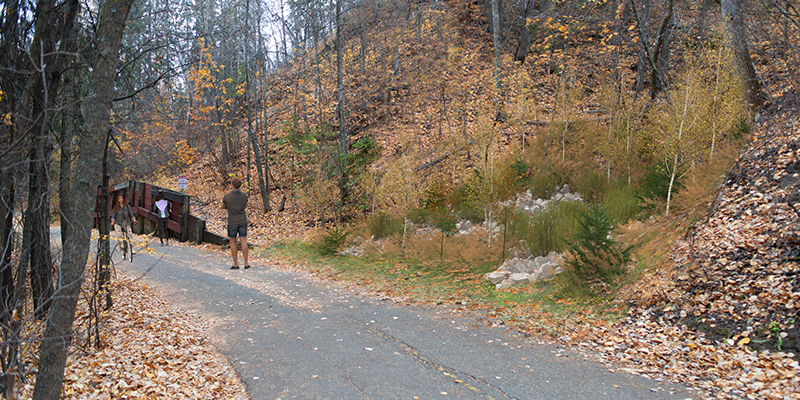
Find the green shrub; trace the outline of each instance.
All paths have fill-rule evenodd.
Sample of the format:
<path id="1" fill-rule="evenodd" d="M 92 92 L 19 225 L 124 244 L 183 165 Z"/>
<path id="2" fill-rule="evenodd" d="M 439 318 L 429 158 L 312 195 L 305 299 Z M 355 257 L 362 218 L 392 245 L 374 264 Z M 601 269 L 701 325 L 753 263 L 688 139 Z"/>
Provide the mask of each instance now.
<path id="1" fill-rule="evenodd" d="M 431 209 L 441 207 L 443 207 L 447 204 L 448 198 L 447 188 L 441 182 L 433 185 L 424 191 L 422 197 L 421 204 L 423 208 Z"/>
<path id="2" fill-rule="evenodd" d="M 609 186 L 603 197 L 602 205 L 607 211 L 612 220 L 619 224 L 625 223 L 632 219 L 636 219 L 641 209 L 639 200 L 636 195 L 633 187 L 629 185 L 621 183 L 616 183 Z"/>
<path id="3" fill-rule="evenodd" d="M 642 202 L 655 201 L 665 201 L 667 197 L 671 177 L 666 166 L 662 162 L 648 168 L 645 176 L 639 181 L 639 197 Z M 683 187 L 683 183 L 678 178 L 682 175 L 680 172 L 676 175 L 676 179 L 673 185 L 673 195 L 679 191 L 679 189 Z"/>
<path id="4" fill-rule="evenodd" d="M 517 157 L 508 164 L 500 166 L 500 172 L 495 180 L 494 184 L 497 194 L 498 200 L 503 200 L 512 197 L 517 193 L 525 191 L 529 186 L 529 181 L 531 173 L 530 167 L 525 161 Z"/>
<path id="5" fill-rule="evenodd" d="M 606 178 L 602 176 L 595 171 L 589 171 L 580 176 L 576 185 L 575 191 L 583 196 L 586 202 L 591 203 L 596 203 L 602 198 L 607 188 L 607 182 Z"/>
<path id="6" fill-rule="evenodd" d="M 520 158 L 515 158 L 514 162 L 510 165 L 509 169 L 511 173 L 517 180 L 517 184 L 523 184 L 526 178 L 530 171 L 530 168 L 524 160 Z"/>
<path id="7" fill-rule="evenodd" d="M 456 214 L 449 209 L 450 208 L 442 207 L 431 210 L 431 225 L 440 230 L 445 234 L 449 236 L 457 231 L 456 227 L 457 221 Z"/>
<path id="8" fill-rule="evenodd" d="M 515 214 L 509 221 L 509 233 L 518 240 L 523 240 L 527 248 L 533 256 L 544 256 L 551 251 L 562 252 L 566 246 L 564 238 L 570 238 L 577 227 L 577 218 L 586 207 L 583 203 L 562 201 L 551 205 L 543 211 L 532 216 L 524 214 Z"/>
<path id="9" fill-rule="evenodd" d="M 569 247 L 570 256 L 568 262 L 572 274 L 582 283 L 588 283 L 598 280 L 607 282 L 613 277 L 624 273 L 626 264 L 631 260 L 630 255 L 632 247 L 623 248 L 620 243 L 609 237 L 614 225 L 603 206 L 595 205 L 590 207 L 578 217 L 578 228 L 574 236 L 574 241 Z"/>
<path id="10" fill-rule="evenodd" d="M 450 200 L 453 210 L 458 217 L 477 223 L 482 223 L 485 219 L 484 209 L 493 199 L 489 198 L 486 192 L 487 184 L 483 175 L 476 169 L 472 176 L 463 184 L 455 188 L 453 192 Z"/>
<path id="11" fill-rule="evenodd" d="M 402 221 L 396 218 L 394 218 L 388 213 L 381 211 L 370 216 L 367 224 L 370 233 L 375 240 L 385 238 L 402 231 Z"/>
<path id="12" fill-rule="evenodd" d="M 408 214 L 408 219 L 412 222 L 416 224 L 431 224 L 431 211 L 427 208 L 417 208 L 409 211 Z M 402 222 L 401 225 L 402 228 Z"/>
<path id="13" fill-rule="evenodd" d="M 741 116 L 736 120 L 735 124 L 731 130 L 731 135 L 733 139 L 738 140 L 745 136 L 749 134 L 751 129 L 747 116 Z"/>
<path id="14" fill-rule="evenodd" d="M 449 236 L 457 232 L 456 223 L 457 225 L 457 219 L 455 213 L 448 208 L 444 207 L 440 207 L 432 210 L 432 222 L 434 227 L 438 228 L 441 232 L 440 255 L 440 259 L 443 258 L 444 240 L 445 236 Z"/>
<path id="15" fill-rule="evenodd" d="M 562 179 L 559 177 L 547 172 L 541 172 L 533 175 L 530 179 L 530 190 L 534 198 L 549 198 L 557 188 L 563 185 Z"/>
<path id="16" fill-rule="evenodd" d="M 317 245 L 317 250 L 323 255 L 335 255 L 343 248 L 349 235 L 349 233 L 343 227 L 333 227 L 327 229 L 322 235 L 321 239 Z"/>

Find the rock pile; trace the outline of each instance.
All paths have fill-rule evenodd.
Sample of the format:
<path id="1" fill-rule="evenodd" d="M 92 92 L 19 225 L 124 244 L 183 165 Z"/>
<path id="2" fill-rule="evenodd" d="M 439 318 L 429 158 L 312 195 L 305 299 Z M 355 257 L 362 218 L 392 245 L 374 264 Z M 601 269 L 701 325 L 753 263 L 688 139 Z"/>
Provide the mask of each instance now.
<path id="1" fill-rule="evenodd" d="M 534 282 L 540 280 L 548 279 L 561 272 L 564 262 L 563 257 L 556 252 L 552 252 L 546 256 L 532 257 L 528 251 L 512 249 L 510 258 L 505 261 L 498 269 L 484 276 L 499 289 L 505 288 L 526 282 Z M 583 201 L 583 197 L 579 194 L 571 192 L 569 186 L 565 184 L 547 199 L 534 198 L 530 190 L 520 193 L 513 198 L 500 204 L 500 206 L 511 207 L 531 215 L 544 211 L 549 205 L 564 201 Z M 496 221 L 488 220 L 478 225 L 466 220 L 456 223 L 457 235 L 469 235 L 479 228 L 493 236 L 499 234 L 501 227 Z M 364 251 L 365 241 L 357 237 L 352 244 L 339 254 L 359 257 Z M 409 223 L 409 231 L 413 232 L 418 235 L 437 235 L 442 234 L 438 229 L 426 226 L 419 226 Z M 375 243 L 374 239 L 369 241 Z M 525 243 L 521 243 L 523 248 Z"/>
<path id="2" fill-rule="evenodd" d="M 561 272 L 564 261 L 563 257 L 555 252 L 551 252 L 546 256 L 533 257 L 529 254 L 512 249 L 512 257 L 508 259 L 496 270 L 484 276 L 499 289 L 510 287 L 519 284 L 541 280 L 548 279 Z M 566 183 L 548 199 L 533 198 L 530 190 L 519 194 L 514 198 L 502 203 L 502 206 L 512 207 L 531 215 L 544 211 L 549 205 L 558 203 L 560 201 L 583 201 L 583 197 L 579 194 L 572 192 Z"/>
<path id="3" fill-rule="evenodd" d="M 551 252 L 545 257 L 540 256 L 533 258 L 525 258 L 513 257 L 507 260 L 496 270 L 490 273 L 484 275 L 497 289 L 501 289 L 524 283 L 548 279 L 561 272 L 564 261 L 563 257 L 555 252 Z"/>
<path id="4" fill-rule="evenodd" d="M 549 199 L 534 198 L 530 190 L 520 193 L 513 198 L 505 202 L 500 203 L 501 206 L 513 207 L 529 214 L 534 214 L 543 211 L 549 204 L 561 201 L 583 201 L 583 197 L 579 194 L 571 192 L 569 186 L 565 183 L 561 188 L 551 195 Z"/>

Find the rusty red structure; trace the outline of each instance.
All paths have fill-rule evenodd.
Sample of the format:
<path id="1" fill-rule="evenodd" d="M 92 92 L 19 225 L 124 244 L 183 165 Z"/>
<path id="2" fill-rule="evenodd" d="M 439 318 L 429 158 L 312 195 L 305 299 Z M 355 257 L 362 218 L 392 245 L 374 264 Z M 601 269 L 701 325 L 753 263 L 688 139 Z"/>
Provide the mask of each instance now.
<path id="1" fill-rule="evenodd" d="M 109 188 L 109 214 L 111 212 L 118 196 L 122 195 L 131 208 L 137 222 L 132 229 L 135 234 L 149 234 L 155 230 L 158 218 L 155 212 L 155 202 L 159 192 L 163 192 L 165 200 L 170 202 L 172 211 L 168 225 L 168 229 L 170 236 L 182 242 L 191 241 L 199 244 L 205 242 L 222 245 L 228 245 L 228 238 L 206 230 L 205 220 L 190 214 L 190 196 L 148 183 L 131 180 Z"/>

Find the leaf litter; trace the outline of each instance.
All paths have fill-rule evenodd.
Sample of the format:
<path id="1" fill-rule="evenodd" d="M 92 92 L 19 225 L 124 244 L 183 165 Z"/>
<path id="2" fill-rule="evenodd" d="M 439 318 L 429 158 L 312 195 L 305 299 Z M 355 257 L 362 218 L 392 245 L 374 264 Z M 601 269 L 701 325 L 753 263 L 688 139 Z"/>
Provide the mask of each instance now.
<path id="1" fill-rule="evenodd" d="M 554 318 L 537 306 L 528 305 L 526 310 L 491 311 L 486 323 L 503 324 L 498 314 L 514 315 L 516 327 L 525 326 L 530 333 L 559 332 L 558 342 L 592 354 L 612 371 L 626 372 L 685 384 L 701 398 L 800 399 L 800 366 L 796 359 L 798 307 L 800 303 L 800 285 L 797 280 L 800 255 L 800 216 L 794 204 L 800 199 L 800 123 L 800 96 L 780 101 L 760 117 L 748 146 L 728 175 L 706 217 L 692 226 L 670 253 L 671 263 L 644 276 L 631 290 L 621 292 L 630 308 L 625 317 L 615 324 L 579 312 L 572 318 Z M 243 385 L 225 359 L 213 351 L 213 344 L 204 333 L 212 322 L 176 311 L 152 290 L 140 284 L 119 285 L 115 309 L 103 326 L 106 345 L 102 350 L 71 354 L 65 380 L 66 398 L 247 398 Z M 304 221 L 276 213 L 268 213 L 254 221 L 259 236 L 268 238 L 266 242 L 303 235 Z M 208 197 L 204 213 L 211 226 L 222 225 L 222 216 Z M 484 306 L 458 307 L 465 312 L 488 312 Z M 780 337 L 783 347 L 776 349 Z M 22 388 L 29 393 L 33 386 Z"/>
<path id="2" fill-rule="evenodd" d="M 100 324 L 101 348 L 97 349 L 87 341 L 85 333 L 86 326 L 76 326 L 76 334 L 65 370 L 63 399 L 229 399 L 244 400 L 249 399 L 244 386 L 227 359 L 216 352 L 208 333 L 217 324 L 214 320 L 177 309 L 158 292 L 141 283 L 132 281 L 118 272 L 119 280 L 113 285 L 114 304 Z M 83 295 L 77 307 L 76 321 L 88 321 L 88 308 Z M 31 398 L 33 387 L 33 378 L 29 384 L 21 385 L 21 398 Z M 36 360 L 31 358 L 31 363 L 36 367 Z"/>
<path id="3" fill-rule="evenodd" d="M 800 399 L 800 367 L 797 360 L 798 309 L 800 305 L 800 284 L 798 280 L 800 248 L 800 215 L 793 207 L 800 198 L 800 167 L 800 95 L 779 102 L 759 118 L 747 148 L 727 176 L 707 215 L 688 230 L 672 251 L 668 265 L 647 275 L 628 292 L 626 300 L 632 305 L 626 318 L 618 323 L 602 325 L 564 335 L 562 340 L 578 347 L 594 350 L 609 367 L 649 376 L 675 380 L 699 389 L 702 396 L 725 399 Z"/>

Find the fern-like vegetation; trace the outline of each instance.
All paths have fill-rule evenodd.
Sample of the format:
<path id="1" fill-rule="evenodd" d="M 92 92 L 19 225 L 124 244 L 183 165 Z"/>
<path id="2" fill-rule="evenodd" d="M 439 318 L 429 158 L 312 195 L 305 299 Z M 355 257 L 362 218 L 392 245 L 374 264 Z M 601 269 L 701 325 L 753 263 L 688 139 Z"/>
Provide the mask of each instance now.
<path id="1" fill-rule="evenodd" d="M 335 227 L 328 228 L 322 235 L 317 245 L 317 249 L 321 255 L 334 255 L 343 249 L 349 236 L 349 232 L 343 227 L 333 226 Z"/>
<path id="2" fill-rule="evenodd" d="M 632 246 L 625 247 L 610 236 L 614 226 L 614 222 L 601 205 L 594 205 L 587 208 L 577 219 L 578 227 L 568 248 L 569 254 L 568 264 L 570 273 L 581 283 L 590 283 L 594 281 L 602 281 L 609 283 L 612 278 L 625 272 L 625 265 L 631 261 Z"/>

